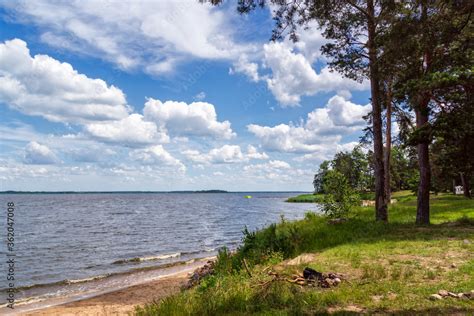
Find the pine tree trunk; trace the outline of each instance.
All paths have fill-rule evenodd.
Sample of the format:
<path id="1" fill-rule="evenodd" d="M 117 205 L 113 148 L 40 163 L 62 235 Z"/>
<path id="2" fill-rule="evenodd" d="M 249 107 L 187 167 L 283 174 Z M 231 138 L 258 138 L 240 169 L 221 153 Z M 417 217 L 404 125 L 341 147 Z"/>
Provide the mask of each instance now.
<path id="1" fill-rule="evenodd" d="M 416 121 L 416 126 L 419 133 L 420 133 L 417 148 L 419 164 L 420 180 L 417 198 L 417 208 L 416 225 L 426 225 L 430 224 L 430 210 L 429 191 L 431 183 L 431 174 L 429 156 L 429 145 L 430 141 L 429 130 L 429 108 L 430 96 L 428 92 L 424 91 L 421 91 L 415 107 Z M 428 45 L 423 55 L 423 62 L 422 66 L 424 75 L 429 72 L 432 60 L 432 53 Z M 428 10 L 425 2 L 420 2 L 422 10 L 421 19 L 423 24 L 427 21 Z M 426 46 L 428 39 L 423 39 Z"/>
<path id="2" fill-rule="evenodd" d="M 384 165 L 385 179 L 384 177 L 385 183 L 385 193 L 386 203 L 389 204 L 391 200 L 391 179 L 390 174 L 391 152 L 391 132 L 392 132 L 391 128 L 392 108 L 391 104 L 392 102 L 392 97 L 391 84 L 390 80 L 387 84 L 386 107 L 386 139 L 385 154 Z"/>
<path id="3" fill-rule="evenodd" d="M 465 173 L 460 173 L 460 176 L 463 188 L 463 192 L 464 196 L 470 199 L 471 197 L 470 190 L 470 186 L 469 179 L 466 175 Z"/>
<path id="4" fill-rule="evenodd" d="M 417 208 L 416 225 L 428 225 L 430 222 L 429 192 L 431 180 L 431 174 L 429 158 L 429 140 L 424 137 L 422 138 L 417 145 L 420 178 L 420 182 L 418 187 L 417 204 Z M 416 123 L 417 129 L 425 128 L 428 123 L 428 112 L 427 108 L 429 100 L 423 100 L 418 109 L 415 111 L 416 115 Z"/>
<path id="5" fill-rule="evenodd" d="M 374 160 L 375 168 L 374 172 L 375 176 L 375 217 L 377 221 L 388 222 L 388 216 L 384 185 L 385 185 L 384 176 L 383 138 L 380 97 L 380 84 L 379 71 L 377 63 L 377 53 L 375 41 L 376 32 L 374 4 L 373 0 L 367 0 L 368 25 L 368 42 L 369 64 L 371 91 L 373 131 L 374 151 Z"/>

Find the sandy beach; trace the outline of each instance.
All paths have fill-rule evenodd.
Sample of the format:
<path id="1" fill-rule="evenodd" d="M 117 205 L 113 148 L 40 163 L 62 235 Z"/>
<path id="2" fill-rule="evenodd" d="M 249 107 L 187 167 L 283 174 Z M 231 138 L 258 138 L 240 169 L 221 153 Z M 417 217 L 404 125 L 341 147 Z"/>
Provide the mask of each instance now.
<path id="1" fill-rule="evenodd" d="M 25 313 L 22 315 L 33 315 L 37 316 L 42 315 L 132 315 L 135 305 L 142 305 L 146 303 L 161 299 L 172 294 L 179 292 L 181 287 L 186 283 L 188 273 L 184 272 L 174 275 L 165 277 L 159 280 L 154 281 L 129 287 L 116 291 L 100 295 L 90 298 L 78 301 L 56 306 Z"/>
<path id="2" fill-rule="evenodd" d="M 133 315 L 135 306 L 161 300 L 166 297 L 179 292 L 188 281 L 191 274 L 198 270 L 216 257 L 207 257 L 183 264 L 177 264 L 162 268 L 127 273 L 96 281 L 87 282 L 94 284 L 93 288 L 101 291 L 87 291 L 65 297 L 53 297 L 48 299 L 17 304 L 13 310 L 9 309 L 4 306 L 0 309 L 0 314 L 5 315 Z M 85 289 L 88 284 L 82 284 L 80 288 Z"/>
<path id="3" fill-rule="evenodd" d="M 19 314 L 22 315 L 97 315 L 132 315 L 135 305 L 142 305 L 155 300 L 159 300 L 165 297 L 173 294 L 179 292 L 181 287 L 187 282 L 188 272 L 183 272 L 170 276 L 166 276 L 161 279 L 137 285 L 132 286 L 115 291 L 89 298 L 56 306 Z"/>

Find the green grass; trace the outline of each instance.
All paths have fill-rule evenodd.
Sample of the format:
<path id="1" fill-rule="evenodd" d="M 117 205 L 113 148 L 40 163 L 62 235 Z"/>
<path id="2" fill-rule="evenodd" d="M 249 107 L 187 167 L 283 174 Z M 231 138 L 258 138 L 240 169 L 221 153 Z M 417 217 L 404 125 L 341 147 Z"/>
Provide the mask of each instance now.
<path id="1" fill-rule="evenodd" d="M 288 198 L 285 202 L 296 203 L 321 203 L 323 200 L 324 194 L 302 194 L 297 196 Z M 374 200 L 375 196 L 373 192 L 365 192 L 359 194 L 361 199 L 364 200 Z M 406 191 L 401 191 L 404 192 L 408 192 Z"/>
<path id="2" fill-rule="evenodd" d="M 474 201 L 449 195 L 432 196 L 431 213 L 432 225 L 418 228 L 414 224 L 415 218 L 416 198 L 406 191 L 394 195 L 398 202 L 389 206 L 390 224 L 373 222 L 374 212 L 372 207 L 358 207 L 349 221 L 331 226 L 324 217 L 309 213 L 304 220 L 292 222 L 285 221 L 254 233 L 247 232 L 244 236 L 244 243 L 235 256 L 231 257 L 221 252 L 217 265 L 217 274 L 207 278 L 198 286 L 165 299 L 160 302 L 149 304 L 136 310 L 137 315 L 249 315 L 300 315 L 336 312 L 343 314 L 356 310 L 373 313 L 432 314 L 474 314 L 474 301 L 448 298 L 438 301 L 429 301 L 428 296 L 442 289 L 454 292 L 466 292 L 474 289 Z M 348 280 L 335 288 L 325 289 L 300 286 L 283 281 L 270 282 L 268 286 L 258 285 L 270 279 L 266 267 L 271 267 L 280 274 L 289 276 L 302 270 L 306 265 L 322 272 L 337 272 L 345 274 Z M 312 262 L 297 267 L 279 264 L 282 260 L 296 256 L 302 253 L 316 253 Z M 241 264 L 244 257 L 250 264 L 251 278 Z"/>
<path id="3" fill-rule="evenodd" d="M 302 194 L 297 196 L 288 198 L 286 201 L 286 202 L 297 203 L 317 203 L 322 202 L 323 196 L 325 195 L 321 194 Z"/>

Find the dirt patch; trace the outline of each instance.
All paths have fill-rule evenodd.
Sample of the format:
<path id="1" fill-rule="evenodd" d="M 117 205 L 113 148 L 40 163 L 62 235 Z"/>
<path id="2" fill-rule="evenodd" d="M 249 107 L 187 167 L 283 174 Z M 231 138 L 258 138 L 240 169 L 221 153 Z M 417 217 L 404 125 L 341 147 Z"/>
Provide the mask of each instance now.
<path id="1" fill-rule="evenodd" d="M 304 264 L 307 264 L 316 261 L 317 255 L 314 253 L 304 253 L 292 259 L 286 260 L 280 263 L 279 265 L 284 266 L 296 266 Z"/>
<path id="2" fill-rule="evenodd" d="M 363 313 L 364 311 L 364 309 L 355 305 L 347 305 L 349 306 L 341 307 L 332 307 L 328 308 L 327 312 L 330 314 L 341 313 L 341 312 L 350 313 L 357 313 L 355 314 Z"/>

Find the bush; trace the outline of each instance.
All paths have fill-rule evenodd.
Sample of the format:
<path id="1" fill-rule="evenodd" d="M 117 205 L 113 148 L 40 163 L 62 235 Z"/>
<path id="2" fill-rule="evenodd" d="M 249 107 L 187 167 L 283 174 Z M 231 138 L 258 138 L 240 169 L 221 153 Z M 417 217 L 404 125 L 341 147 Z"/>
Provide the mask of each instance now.
<path id="1" fill-rule="evenodd" d="M 324 184 L 324 190 L 326 193 L 323 200 L 322 207 L 323 212 L 329 217 L 334 218 L 342 218 L 347 217 L 351 209 L 360 203 L 360 197 L 350 186 L 345 176 L 341 173 L 337 171 L 332 170 L 327 172 L 326 176 L 326 180 Z"/>
<path id="2" fill-rule="evenodd" d="M 216 273 L 222 275 L 231 274 L 234 269 L 234 266 L 232 258 L 232 254 L 228 249 L 227 247 L 224 247 L 218 250 L 218 252 L 217 259 L 214 268 Z"/>

